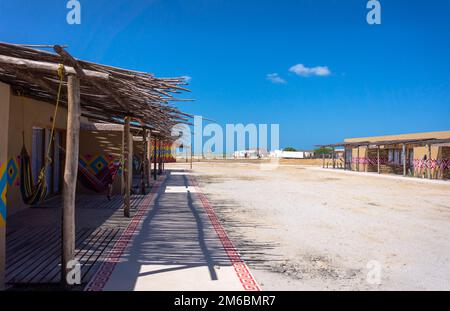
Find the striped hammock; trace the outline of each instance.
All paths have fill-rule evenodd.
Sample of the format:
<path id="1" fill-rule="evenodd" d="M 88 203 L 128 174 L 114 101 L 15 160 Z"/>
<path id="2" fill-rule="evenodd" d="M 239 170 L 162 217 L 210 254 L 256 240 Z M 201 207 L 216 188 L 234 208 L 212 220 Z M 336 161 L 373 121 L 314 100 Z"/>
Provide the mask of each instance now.
<path id="1" fill-rule="evenodd" d="M 22 197 L 24 203 L 28 205 L 35 205 L 44 201 L 47 195 L 47 184 L 45 170 L 45 166 L 41 169 L 38 178 L 37 184 L 34 186 L 33 181 L 31 166 L 31 160 L 29 155 L 25 147 L 22 147 L 21 153 L 20 164 L 20 189 Z"/>

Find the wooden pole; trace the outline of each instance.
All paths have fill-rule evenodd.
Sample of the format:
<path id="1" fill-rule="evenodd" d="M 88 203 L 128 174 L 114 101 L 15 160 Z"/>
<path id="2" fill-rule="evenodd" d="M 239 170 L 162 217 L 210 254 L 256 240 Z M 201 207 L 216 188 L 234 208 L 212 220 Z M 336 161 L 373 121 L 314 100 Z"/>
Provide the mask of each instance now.
<path id="1" fill-rule="evenodd" d="M 141 175 L 141 193 L 144 195 L 146 192 L 146 183 L 147 177 L 146 179 L 147 171 L 147 133 L 146 129 L 143 129 L 142 132 L 143 143 L 142 147 L 143 149 L 142 156 Z"/>
<path id="2" fill-rule="evenodd" d="M 159 140 L 158 149 L 158 175 L 161 175 L 162 173 L 162 163 L 161 146 L 161 140 Z"/>
<path id="3" fill-rule="evenodd" d="M 151 131 L 148 131 L 147 151 L 147 183 L 150 187 L 151 169 L 151 164 L 152 166 L 151 159 L 151 153 L 152 155 L 151 144 L 152 139 L 151 136 Z"/>
<path id="4" fill-rule="evenodd" d="M 347 170 L 347 149 L 344 145 L 344 155 L 343 153 L 344 161 L 344 170 Z"/>
<path id="5" fill-rule="evenodd" d="M 158 179 L 157 178 L 157 140 L 155 137 L 154 141 L 153 152 L 153 157 L 154 163 L 153 172 L 154 180 Z"/>
<path id="6" fill-rule="evenodd" d="M 358 145 L 357 150 L 357 170 L 359 173 L 360 169 L 360 148 Z"/>
<path id="7" fill-rule="evenodd" d="M 62 221 L 62 242 L 61 275 L 61 281 L 65 286 L 69 286 L 67 276 L 70 271 L 68 263 L 74 259 L 75 253 L 75 202 L 78 168 L 80 119 L 81 115 L 80 98 L 80 85 L 79 78 L 74 75 L 68 75 L 68 104 L 66 142 L 66 156 L 64 176 L 63 198 Z"/>
<path id="8" fill-rule="evenodd" d="M 124 217 L 130 217 L 130 205 L 131 187 L 130 183 L 131 177 L 130 167 L 130 118 L 126 116 L 124 127 L 124 144 L 123 148 L 124 164 L 123 170 L 125 187 L 124 194 Z"/>
<path id="9" fill-rule="evenodd" d="M 191 145 L 190 150 L 190 155 L 191 153 L 190 160 L 190 168 L 192 171 L 193 167 L 193 150 Z"/>
<path id="10" fill-rule="evenodd" d="M 368 160 L 369 150 L 369 145 L 366 146 L 364 161 L 364 171 L 367 172 L 368 172 L 368 168 L 369 164 Z"/>
<path id="11" fill-rule="evenodd" d="M 165 168 L 166 156 L 167 156 L 165 147 L 164 143 L 162 143 L 162 147 L 161 151 L 162 155 L 161 160 L 162 168 L 162 172 L 166 171 L 165 170 Z"/>
<path id="12" fill-rule="evenodd" d="M 325 168 L 325 153 L 323 150 L 322 156 L 323 164 L 323 168 Z"/>
<path id="13" fill-rule="evenodd" d="M 377 149 L 377 171 L 379 175 L 381 172 L 380 157 L 380 147 L 378 144 Z"/>
<path id="14" fill-rule="evenodd" d="M 428 152 L 428 158 L 429 164 L 427 165 L 428 169 L 428 178 L 431 179 L 432 179 L 431 161 L 431 145 L 429 144 L 427 144 Z"/>
<path id="15" fill-rule="evenodd" d="M 332 161 L 333 169 L 337 168 L 336 167 L 336 158 L 335 151 L 335 147 L 333 147 L 332 154 Z"/>
<path id="16" fill-rule="evenodd" d="M 403 168 L 403 176 L 406 177 L 406 172 L 407 174 L 406 167 L 406 145 L 404 144 L 402 144 L 402 152 Z"/>

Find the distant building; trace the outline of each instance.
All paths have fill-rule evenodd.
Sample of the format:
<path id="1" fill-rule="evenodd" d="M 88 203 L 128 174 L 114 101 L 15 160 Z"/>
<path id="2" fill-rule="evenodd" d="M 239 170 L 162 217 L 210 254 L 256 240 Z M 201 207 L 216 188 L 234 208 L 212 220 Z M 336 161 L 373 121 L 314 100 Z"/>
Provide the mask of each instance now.
<path id="1" fill-rule="evenodd" d="M 332 161 L 332 167 L 356 171 L 398 174 L 406 176 L 411 176 L 434 179 L 450 179 L 450 131 L 443 132 L 433 132 L 382 136 L 346 139 L 341 143 L 326 145 L 321 145 L 321 147 L 329 147 L 335 149 L 335 155 Z M 345 151 L 342 158 L 337 156 L 337 147 L 344 148 Z M 326 162 L 324 158 L 324 167 Z"/>
<path id="2" fill-rule="evenodd" d="M 312 158 L 314 157 L 314 151 L 306 151 L 308 150 L 300 151 L 291 151 L 275 150 L 270 153 L 270 156 L 273 158 L 295 159 L 299 159 Z"/>
<path id="3" fill-rule="evenodd" d="M 269 152 L 267 150 L 263 149 L 250 149 L 246 150 L 234 151 L 234 158 L 239 159 L 251 159 L 266 158 L 269 156 Z"/>

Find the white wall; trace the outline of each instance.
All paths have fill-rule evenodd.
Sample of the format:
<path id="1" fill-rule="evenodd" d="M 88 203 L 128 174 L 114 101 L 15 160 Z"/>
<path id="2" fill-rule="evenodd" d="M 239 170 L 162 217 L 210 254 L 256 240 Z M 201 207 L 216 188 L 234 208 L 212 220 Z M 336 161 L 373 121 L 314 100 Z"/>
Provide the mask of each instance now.
<path id="1" fill-rule="evenodd" d="M 312 152 L 304 151 L 297 151 L 293 152 L 289 151 L 276 150 L 272 152 L 271 153 L 271 157 L 278 158 L 297 159 L 309 158 L 309 157 L 313 156 L 313 153 Z"/>

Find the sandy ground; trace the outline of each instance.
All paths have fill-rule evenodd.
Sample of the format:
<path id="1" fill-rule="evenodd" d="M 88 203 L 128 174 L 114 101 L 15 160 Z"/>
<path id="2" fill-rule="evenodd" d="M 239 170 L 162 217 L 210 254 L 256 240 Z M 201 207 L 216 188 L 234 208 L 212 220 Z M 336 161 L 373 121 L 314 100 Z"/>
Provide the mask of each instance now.
<path id="1" fill-rule="evenodd" d="M 355 173 L 345 174 L 331 170 L 291 165 L 285 165 L 273 170 L 262 169 L 258 163 L 204 162 L 194 164 L 194 173 L 228 233 L 264 290 L 450 290 L 450 183 L 423 183 L 413 179 L 389 178 Z M 181 167 L 187 164 L 174 164 Z"/>

